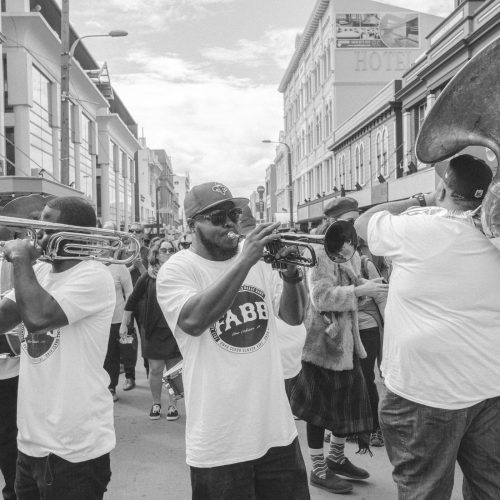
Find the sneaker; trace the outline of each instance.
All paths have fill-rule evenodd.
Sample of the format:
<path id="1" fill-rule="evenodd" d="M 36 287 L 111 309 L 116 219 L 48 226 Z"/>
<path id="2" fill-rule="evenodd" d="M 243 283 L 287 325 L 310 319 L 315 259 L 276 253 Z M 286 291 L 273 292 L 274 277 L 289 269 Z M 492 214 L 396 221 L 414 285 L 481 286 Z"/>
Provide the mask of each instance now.
<path id="1" fill-rule="evenodd" d="M 112 396 L 113 400 L 113 402 L 116 402 L 118 399 L 118 397 L 116 393 L 116 390 L 114 389 L 109 388 L 109 390 Z"/>
<path id="2" fill-rule="evenodd" d="M 311 485 L 328 491 L 334 493 L 340 494 L 347 493 L 351 492 L 353 488 L 352 484 L 340 478 L 330 470 L 327 470 L 325 479 L 321 478 L 311 471 L 310 478 L 310 483 Z"/>
<path id="3" fill-rule="evenodd" d="M 345 477 L 352 479 L 366 479 L 370 477 L 370 474 L 365 470 L 361 468 L 355 466 L 350 462 L 348 458 L 344 457 L 344 461 L 342 463 L 338 463 L 334 461 L 330 458 L 326 456 L 326 463 L 329 469 L 336 474 Z"/>
<path id="4" fill-rule="evenodd" d="M 177 409 L 175 406 L 171 405 L 170 405 L 167 410 L 167 412 L 166 419 L 170 421 L 176 420 L 179 418 L 179 414 Z"/>
<path id="5" fill-rule="evenodd" d="M 136 386 L 135 380 L 127 377 L 124 383 L 123 388 L 124 391 L 128 391 L 132 389 Z"/>
<path id="6" fill-rule="evenodd" d="M 370 446 L 377 447 L 383 447 L 385 444 L 382 432 L 380 428 L 378 428 L 375 432 L 371 433 L 370 440 Z"/>
<path id="7" fill-rule="evenodd" d="M 159 404 L 153 404 L 150 411 L 149 417 L 151 420 L 155 420 L 160 419 L 161 413 L 161 405 Z"/>

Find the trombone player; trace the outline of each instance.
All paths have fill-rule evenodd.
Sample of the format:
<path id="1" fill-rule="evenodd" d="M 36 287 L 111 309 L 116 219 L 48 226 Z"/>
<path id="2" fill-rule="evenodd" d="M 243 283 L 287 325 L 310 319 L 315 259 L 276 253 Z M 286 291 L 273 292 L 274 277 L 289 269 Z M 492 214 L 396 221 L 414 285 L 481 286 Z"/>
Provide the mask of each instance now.
<path id="1" fill-rule="evenodd" d="M 22 322 L 21 335 L 21 356 L 18 403 L 18 453 L 15 488 L 18 500 L 30 500 L 36 498 L 101 499 L 111 476 L 109 454 L 115 445 L 113 418 L 113 403 L 107 387 L 108 380 L 103 364 L 115 301 L 114 284 L 111 275 L 104 265 L 93 260 L 83 261 L 77 258 L 34 264 L 48 244 L 54 230 L 45 230 L 39 241 L 40 248 L 34 246 L 31 241 L 21 239 L 5 242 L 3 246 L 4 258 L 13 265 L 14 290 L 0 302 L 0 332 L 5 333 Z M 60 197 L 50 200 L 42 211 L 41 221 L 87 227 L 96 227 L 96 215 L 91 205 L 83 199 L 76 197 Z"/>

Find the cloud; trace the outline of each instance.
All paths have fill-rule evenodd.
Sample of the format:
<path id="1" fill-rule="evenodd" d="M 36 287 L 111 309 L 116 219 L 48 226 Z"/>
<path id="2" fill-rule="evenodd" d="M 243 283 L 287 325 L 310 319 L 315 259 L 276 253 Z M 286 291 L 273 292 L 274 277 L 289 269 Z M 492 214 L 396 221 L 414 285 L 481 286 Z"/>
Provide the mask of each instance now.
<path id="1" fill-rule="evenodd" d="M 260 143 L 263 138 L 274 138 L 282 126 L 282 99 L 275 86 L 254 84 L 244 79 L 222 79 L 212 74 L 203 67 L 183 60 L 173 55 L 159 58 L 142 54 L 142 70 L 134 74 L 114 75 L 113 85 L 141 128 L 147 122 L 146 134 L 148 146 L 153 149 L 165 149 L 172 158 L 174 171 L 180 175 L 189 171 L 193 185 L 214 179 L 225 183 L 238 195 L 247 196 L 257 187 L 256 179 L 261 179 L 258 183 L 263 183 L 265 168 L 273 160 L 274 148 Z"/>
<path id="2" fill-rule="evenodd" d="M 241 39 L 237 41 L 235 48 L 219 47 L 213 47 L 201 50 L 202 56 L 209 60 L 216 62 L 229 63 L 254 67 L 271 64 L 276 65 L 281 69 L 286 69 L 288 63 L 293 53 L 294 41 L 299 29 L 270 29 L 264 33 L 260 39 L 256 40 Z"/>
<path id="3" fill-rule="evenodd" d="M 434 0 L 430 1 L 414 0 L 382 0 L 383 3 L 394 5 L 404 8 L 418 11 L 441 16 L 446 16 L 450 14 L 454 7 L 454 0 Z"/>

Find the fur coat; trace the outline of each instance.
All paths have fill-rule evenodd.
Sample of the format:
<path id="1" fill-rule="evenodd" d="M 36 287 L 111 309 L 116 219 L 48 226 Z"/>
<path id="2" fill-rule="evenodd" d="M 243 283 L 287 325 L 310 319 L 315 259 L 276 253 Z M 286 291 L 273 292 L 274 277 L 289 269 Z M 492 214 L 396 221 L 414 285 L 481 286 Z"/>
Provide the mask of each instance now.
<path id="1" fill-rule="evenodd" d="M 358 299 L 354 292 L 355 287 L 365 281 L 361 276 L 360 258 L 357 251 L 349 262 L 341 264 L 336 264 L 327 257 L 324 249 L 314 245 L 318 258 L 318 265 L 307 270 L 306 280 L 310 298 L 304 322 L 307 331 L 302 360 L 333 371 L 353 370 L 353 355 L 365 359 L 366 353 L 360 338 L 358 324 Z"/>

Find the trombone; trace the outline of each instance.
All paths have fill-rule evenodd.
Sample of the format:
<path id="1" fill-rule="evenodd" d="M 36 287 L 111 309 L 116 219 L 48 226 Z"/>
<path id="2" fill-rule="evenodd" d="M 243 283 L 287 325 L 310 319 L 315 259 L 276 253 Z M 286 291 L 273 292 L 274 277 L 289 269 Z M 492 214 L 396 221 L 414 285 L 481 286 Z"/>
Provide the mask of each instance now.
<path id="1" fill-rule="evenodd" d="M 49 233 L 49 238 L 40 260 L 49 261 L 77 259 L 78 260 L 94 260 L 110 264 L 130 264 L 140 256 L 140 243 L 128 233 L 119 231 L 90 227 L 77 226 L 6 216 L 0 216 L 0 226 L 11 228 L 15 230 L 24 229 L 34 246 L 39 246 L 40 233 Z M 130 256 L 122 259 L 121 254 L 131 252 Z"/>

